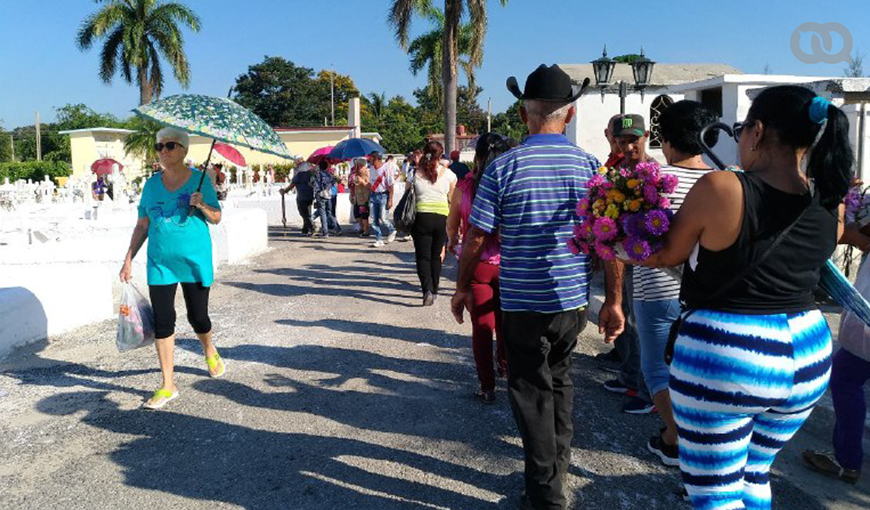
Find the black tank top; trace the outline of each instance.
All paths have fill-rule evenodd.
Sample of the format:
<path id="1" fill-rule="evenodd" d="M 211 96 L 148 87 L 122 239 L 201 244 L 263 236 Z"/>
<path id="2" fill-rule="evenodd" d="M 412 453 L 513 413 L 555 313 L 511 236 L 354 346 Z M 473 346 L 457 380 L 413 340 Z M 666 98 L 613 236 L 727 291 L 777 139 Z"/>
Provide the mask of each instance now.
<path id="1" fill-rule="evenodd" d="M 833 253 L 837 245 L 838 209 L 828 210 L 821 205 L 818 196 L 790 194 L 776 189 L 750 173 L 736 173 L 742 185 L 744 200 L 744 215 L 741 230 L 735 243 L 722 251 L 711 251 L 699 246 L 695 270 L 688 261 L 684 268 L 680 299 L 691 308 L 697 307 L 741 314 L 763 314 L 796 313 L 816 308 L 812 292 L 819 282 L 821 268 Z M 805 207 L 809 207 L 801 219 L 771 253 L 750 275 L 712 303 L 705 302 L 706 297 L 728 283 L 754 260 L 762 255 L 781 231 L 794 221 Z"/>

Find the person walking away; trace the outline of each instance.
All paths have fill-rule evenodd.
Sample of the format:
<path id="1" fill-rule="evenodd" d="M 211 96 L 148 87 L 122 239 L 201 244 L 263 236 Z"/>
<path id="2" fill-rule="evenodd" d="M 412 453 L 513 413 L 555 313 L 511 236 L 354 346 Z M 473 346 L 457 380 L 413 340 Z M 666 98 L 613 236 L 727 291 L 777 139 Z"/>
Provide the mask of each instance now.
<path id="1" fill-rule="evenodd" d="M 412 180 L 419 162 L 422 157 L 422 149 L 416 149 L 411 153 L 409 154 L 403 166 L 402 172 L 404 177 L 405 187 L 407 191 L 409 183 Z M 412 239 L 410 233 L 399 229 L 397 232 L 397 239 L 402 242 L 406 242 Z"/>
<path id="2" fill-rule="evenodd" d="M 219 201 L 223 201 L 226 200 L 228 190 L 227 177 L 223 170 L 223 165 L 219 163 L 214 166 L 215 172 L 215 190 Z"/>
<path id="3" fill-rule="evenodd" d="M 214 279 L 212 260 L 212 245 L 208 225 L 220 223 L 221 209 L 210 179 L 203 180 L 201 192 L 196 191 L 203 174 L 198 171 L 192 171 L 183 163 L 189 147 L 189 136 L 183 131 L 168 126 L 157 132 L 155 148 L 163 170 L 147 180 L 138 207 L 138 220 L 119 275 L 122 282 L 129 282 L 132 276 L 132 261 L 147 238 L 147 278 L 151 302 L 154 313 L 156 345 L 162 376 L 162 384 L 144 404 L 145 409 L 159 409 L 180 395 L 174 380 L 175 296 L 179 283 L 182 288 L 188 319 L 203 347 L 208 372 L 211 377 L 221 377 L 225 371 L 225 365 L 213 343 L 212 324 L 208 314 L 209 291 Z"/>
<path id="4" fill-rule="evenodd" d="M 498 236 L 489 236 L 487 240 L 472 278 L 471 287 L 473 305 L 470 311 L 472 326 L 472 346 L 478 378 L 480 385 L 476 395 L 486 403 L 495 402 L 495 386 L 496 372 L 501 378 L 507 374 L 507 363 L 502 334 L 499 289 L 499 278 L 500 249 Z M 461 254 L 461 238 L 468 230 L 473 201 L 484 169 L 499 156 L 511 148 L 510 141 L 495 133 L 487 133 L 478 138 L 475 151 L 474 170 L 457 183 L 450 205 L 450 212 L 447 222 L 448 250 L 458 256 Z M 495 340 L 496 352 L 495 363 L 493 357 L 493 340 Z"/>
<path id="5" fill-rule="evenodd" d="M 470 171 L 468 165 L 460 161 L 460 151 L 455 150 L 451 152 L 450 157 L 451 162 L 449 166 L 450 170 L 455 174 L 458 180 L 463 180 Z"/>
<path id="6" fill-rule="evenodd" d="M 92 198 L 96 201 L 100 202 L 104 200 L 105 195 L 108 189 L 108 187 L 103 176 L 99 175 L 95 181 L 92 186 Z"/>
<path id="7" fill-rule="evenodd" d="M 328 171 L 329 163 L 324 159 L 319 162 L 318 167 L 314 174 L 312 184 L 319 217 L 321 221 L 321 231 L 314 235 L 328 238 L 331 232 L 336 235 L 341 233 L 341 229 L 332 213 L 331 204 L 332 191 L 335 181 L 333 175 Z"/>
<path id="8" fill-rule="evenodd" d="M 313 174 L 308 163 L 303 162 L 298 165 L 299 169 L 293 177 L 290 184 L 279 191 L 282 195 L 292 190 L 296 189 L 296 196 L 297 210 L 302 218 L 303 224 L 301 234 L 310 236 L 314 235 L 315 229 L 312 217 L 312 208 L 314 201 L 314 192 L 312 183 L 313 179 Z"/>
<path id="9" fill-rule="evenodd" d="M 860 479 L 863 461 L 863 443 L 867 408 L 864 388 L 870 379 L 870 327 L 848 310 L 842 314 L 837 338 L 840 348 L 833 358 L 830 382 L 835 418 L 832 453 L 810 450 L 803 451 L 802 457 L 807 466 L 815 471 L 851 484 L 857 484 Z M 866 254 L 870 249 L 870 238 L 862 233 L 858 225 L 852 224 L 847 227 L 841 242 L 853 245 L 860 249 L 865 256 L 857 275 L 855 286 L 865 299 L 870 298 L 870 266 L 867 262 Z"/>
<path id="10" fill-rule="evenodd" d="M 630 268 L 624 272 L 622 308 L 626 318 L 626 328 L 615 343 L 622 362 L 617 377 L 604 383 L 604 387 L 609 391 L 629 396 L 629 400 L 622 407 L 623 412 L 630 414 L 647 414 L 657 411 L 647 387 L 642 369 L 640 343 L 633 303 L 635 280 L 635 271 Z M 610 134 L 623 155 L 620 167 L 633 168 L 640 162 L 652 159 L 647 155 L 646 150 L 649 133 L 645 128 L 643 116 L 630 114 L 616 116 L 610 124 Z"/>
<path id="11" fill-rule="evenodd" d="M 515 78 L 508 79 L 508 89 L 523 102 L 520 113 L 530 132 L 520 145 L 494 160 L 485 170 L 476 195 L 460 257 L 456 291 L 450 305 L 456 321 L 463 323 L 463 309 L 473 309 L 471 283 L 488 236 L 501 235 L 500 293 L 508 372 L 509 399 L 523 444 L 525 463 L 525 495 L 520 498 L 520 508 L 565 509 L 566 499 L 563 491 L 568 472 L 573 426 L 573 384 L 571 379 L 572 353 L 585 322 L 585 314 L 577 311 L 586 308 L 590 266 L 587 256 L 572 254 L 567 244 L 578 222 L 576 203 L 586 195 L 586 183 L 600 167 L 598 160 L 573 144 L 562 134 L 575 113 L 574 102 L 583 92 L 573 93 L 570 77 L 557 66 L 542 65 L 526 79 L 525 90 L 521 93 Z M 621 332 L 623 325 L 620 265 L 606 263 L 606 298 L 599 314 L 599 328 L 610 342 Z"/>
<path id="12" fill-rule="evenodd" d="M 350 196 L 354 215 L 359 222 L 360 230 L 360 237 L 368 237 L 370 211 L 369 213 L 369 204 L 371 193 L 371 186 L 369 169 L 364 158 L 358 158 L 352 171 Z"/>
<path id="13" fill-rule="evenodd" d="M 734 128 L 743 172 L 711 172 L 700 178 L 688 193 L 666 236 L 664 248 L 643 264 L 649 267 L 671 267 L 684 263 L 680 298 L 693 313 L 682 318 L 670 368 L 669 391 L 678 431 L 679 459 L 684 483 L 695 509 L 771 509 L 770 468 L 778 453 L 803 424 L 827 387 L 831 364 L 831 335 L 824 317 L 815 304 L 813 290 L 819 283 L 820 270 L 833 253 L 842 232 L 843 200 L 852 181 L 852 151 L 847 117 L 841 110 L 805 87 L 786 85 L 763 89 L 752 103 L 745 121 Z M 806 174 L 801 170 L 806 158 Z"/>
<path id="14" fill-rule="evenodd" d="M 371 184 L 370 207 L 371 221 L 375 236 L 375 241 L 371 247 L 381 247 L 395 240 L 396 230 L 388 216 L 388 211 L 393 207 L 393 188 L 394 182 L 388 168 L 383 162 L 383 154 L 375 150 L 370 155 L 372 162 L 369 167 Z M 385 233 L 387 237 L 385 243 L 383 239 Z"/>
<path id="15" fill-rule="evenodd" d="M 411 234 L 414 241 L 416 267 L 423 294 L 423 306 L 431 306 L 437 297 L 440 281 L 442 265 L 442 252 L 447 240 L 446 223 L 450 208 L 450 203 L 456 184 L 456 176 L 441 161 L 444 150 L 440 142 L 432 141 L 425 146 L 420 164 L 417 171 L 409 185 L 414 186 L 416 197 L 416 211 L 414 223 L 411 229 Z"/>
<path id="16" fill-rule="evenodd" d="M 665 428 L 648 440 L 647 449 L 658 457 L 665 466 L 679 467 L 676 424 L 674 420 L 668 388 L 669 368 L 665 361 L 666 346 L 671 325 L 677 320 L 680 309 L 680 282 L 660 269 L 637 267 L 636 272 L 633 303 L 640 343 L 640 356 L 643 376 Z M 662 113 L 659 120 L 662 149 L 668 164 L 660 168 L 663 175 L 670 175 L 677 179 L 677 186 L 674 192 L 667 197 L 672 211 L 676 213 L 690 190 L 699 179 L 713 170 L 703 160 L 699 134 L 705 126 L 718 121 L 718 115 L 697 102 L 684 100 L 673 104 Z M 705 142 L 709 146 L 715 146 L 719 132 L 710 131 Z"/>

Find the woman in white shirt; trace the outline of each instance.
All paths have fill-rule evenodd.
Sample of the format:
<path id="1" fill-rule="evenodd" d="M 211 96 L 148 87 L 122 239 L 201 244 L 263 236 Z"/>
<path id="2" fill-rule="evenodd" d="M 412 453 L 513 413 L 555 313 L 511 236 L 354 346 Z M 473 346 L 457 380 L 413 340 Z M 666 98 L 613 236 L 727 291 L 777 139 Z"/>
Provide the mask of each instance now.
<path id="1" fill-rule="evenodd" d="M 437 296 L 442 266 L 442 253 L 447 241 L 446 223 L 450 207 L 450 202 L 457 180 L 455 175 L 441 159 L 444 152 L 443 146 L 438 142 L 433 141 L 426 144 L 423 154 L 412 180 L 416 197 L 416 211 L 415 220 L 411 232 L 414 241 L 417 270 L 423 293 L 423 306 L 431 306 Z"/>

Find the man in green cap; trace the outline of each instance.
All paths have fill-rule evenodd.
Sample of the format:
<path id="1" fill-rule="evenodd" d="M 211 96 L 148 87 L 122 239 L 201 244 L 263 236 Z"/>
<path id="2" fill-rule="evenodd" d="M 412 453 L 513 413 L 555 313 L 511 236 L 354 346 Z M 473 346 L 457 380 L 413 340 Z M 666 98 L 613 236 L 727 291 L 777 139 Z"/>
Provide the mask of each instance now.
<path id="1" fill-rule="evenodd" d="M 614 117 L 611 127 L 611 131 L 624 157 L 624 165 L 632 169 L 639 163 L 646 160 L 652 159 L 646 152 L 647 143 L 649 136 L 649 131 L 646 130 L 644 119 L 641 115 L 635 114 L 627 114 Z"/>

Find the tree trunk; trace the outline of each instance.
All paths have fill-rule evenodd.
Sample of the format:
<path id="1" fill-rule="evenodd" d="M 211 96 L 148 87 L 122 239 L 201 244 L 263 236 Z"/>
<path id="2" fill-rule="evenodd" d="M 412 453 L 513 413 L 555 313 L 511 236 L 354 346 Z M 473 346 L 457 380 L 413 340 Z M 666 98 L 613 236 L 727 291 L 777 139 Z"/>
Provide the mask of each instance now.
<path id="1" fill-rule="evenodd" d="M 147 74 L 147 68 L 143 66 L 137 69 L 137 79 L 140 89 L 140 106 L 151 102 L 152 98 L 152 86 Z"/>
<path id="2" fill-rule="evenodd" d="M 461 0 L 445 0 L 445 18 L 443 48 L 442 68 L 445 126 L 444 132 L 445 138 L 445 153 L 448 154 L 458 148 L 456 141 L 457 121 L 458 68 L 457 64 L 458 42 L 458 32 L 462 5 Z"/>

